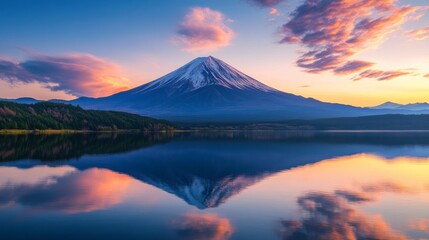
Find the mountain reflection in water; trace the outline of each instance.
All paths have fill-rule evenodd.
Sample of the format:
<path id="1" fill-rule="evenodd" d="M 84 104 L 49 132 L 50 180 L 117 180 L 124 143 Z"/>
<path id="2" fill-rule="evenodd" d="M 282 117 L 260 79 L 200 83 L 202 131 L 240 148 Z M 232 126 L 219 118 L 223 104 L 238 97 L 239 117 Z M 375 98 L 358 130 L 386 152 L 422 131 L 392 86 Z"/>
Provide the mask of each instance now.
<path id="1" fill-rule="evenodd" d="M 50 222 L 57 230 L 33 230 L 35 238 L 53 238 L 64 237 L 60 230 L 69 233 L 74 225 L 86 230 L 72 233 L 69 238 L 89 238 L 89 233 L 109 239 L 125 234 L 130 239 L 146 238 L 169 239 L 342 239 L 429 239 L 429 213 L 427 209 L 429 201 L 429 133 L 355 133 L 225 132 L 221 133 L 187 133 L 172 135 L 109 134 L 33 135 L 1 135 L 0 143 L 0 224 L 8 227 L 0 229 L 0 236 L 12 236 L 16 239 L 25 239 L 26 235 L 19 232 L 20 227 Z M 118 223 L 120 219 L 129 219 L 128 224 Z M 13 216 L 20 216 L 18 221 L 8 221 Z"/>

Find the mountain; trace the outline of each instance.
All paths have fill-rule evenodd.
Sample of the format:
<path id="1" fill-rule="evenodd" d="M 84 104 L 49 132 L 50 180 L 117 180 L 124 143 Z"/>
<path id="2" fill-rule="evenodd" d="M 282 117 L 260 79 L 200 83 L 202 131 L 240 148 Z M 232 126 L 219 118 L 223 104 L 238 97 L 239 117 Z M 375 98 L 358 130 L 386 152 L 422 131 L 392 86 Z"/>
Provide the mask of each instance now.
<path id="1" fill-rule="evenodd" d="M 24 97 L 22 98 L 12 99 L 8 99 L 0 98 L 0 101 L 5 101 L 18 103 L 27 104 L 32 104 L 37 103 L 42 101 L 40 100 L 39 100 L 32 98 L 28 97 Z"/>
<path id="2" fill-rule="evenodd" d="M 403 105 L 391 102 L 387 102 L 377 106 L 371 107 L 373 109 L 395 110 L 401 111 L 399 110 L 410 111 L 418 111 L 428 113 L 429 111 L 429 104 L 427 103 L 415 103 L 405 104 Z"/>
<path id="3" fill-rule="evenodd" d="M 386 102 L 384 103 L 370 108 L 375 109 L 395 109 L 401 106 L 402 106 L 402 105 L 392 102 Z"/>
<path id="4" fill-rule="evenodd" d="M 92 109 L 119 110 L 170 120 L 197 122 L 222 121 L 267 121 L 291 119 L 304 119 L 347 116 L 357 116 L 369 114 L 376 111 L 346 105 L 326 103 L 313 99 L 282 92 L 266 85 L 241 72 L 222 61 L 211 56 L 198 58 L 178 69 L 156 80 L 133 89 L 102 98 L 79 98 L 70 103 L 77 104 L 85 108 Z"/>
<path id="5" fill-rule="evenodd" d="M 149 131 L 167 130 L 172 129 L 171 125 L 165 121 L 144 117 L 134 114 L 119 112 L 108 111 L 86 110 L 70 105 L 48 102 L 42 102 L 34 104 L 22 104 L 10 102 L 4 102 L 0 101 L 0 129 L 39 130 L 53 129 L 86 130 L 118 130 L 135 129 Z"/>

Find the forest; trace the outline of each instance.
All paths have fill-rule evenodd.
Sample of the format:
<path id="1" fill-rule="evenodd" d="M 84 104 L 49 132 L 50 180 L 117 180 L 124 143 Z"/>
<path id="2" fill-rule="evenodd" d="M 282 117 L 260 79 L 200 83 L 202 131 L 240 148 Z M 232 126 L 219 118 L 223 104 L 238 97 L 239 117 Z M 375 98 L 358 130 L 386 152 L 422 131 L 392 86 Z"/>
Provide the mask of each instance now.
<path id="1" fill-rule="evenodd" d="M 169 131 L 174 129 L 173 125 L 166 121 L 151 118 L 129 113 L 111 111 L 85 110 L 78 106 L 49 102 L 41 102 L 33 104 L 22 104 L 10 102 L 0 101 L 0 130 L 72 130 L 105 131 L 130 130 L 153 131 Z"/>

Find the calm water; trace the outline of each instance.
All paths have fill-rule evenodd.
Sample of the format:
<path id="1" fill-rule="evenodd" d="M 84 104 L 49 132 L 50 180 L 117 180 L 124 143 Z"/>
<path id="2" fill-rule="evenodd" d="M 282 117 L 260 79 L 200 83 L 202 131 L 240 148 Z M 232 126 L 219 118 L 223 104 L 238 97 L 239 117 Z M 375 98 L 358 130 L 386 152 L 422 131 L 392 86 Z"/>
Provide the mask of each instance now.
<path id="1" fill-rule="evenodd" d="M 429 239 L 429 133 L 301 133 L 279 132 L 225 132 L 221 133 L 192 133 L 169 135 L 108 134 L 96 135 L 0 135 L 0 239 L 315 239 Z"/>

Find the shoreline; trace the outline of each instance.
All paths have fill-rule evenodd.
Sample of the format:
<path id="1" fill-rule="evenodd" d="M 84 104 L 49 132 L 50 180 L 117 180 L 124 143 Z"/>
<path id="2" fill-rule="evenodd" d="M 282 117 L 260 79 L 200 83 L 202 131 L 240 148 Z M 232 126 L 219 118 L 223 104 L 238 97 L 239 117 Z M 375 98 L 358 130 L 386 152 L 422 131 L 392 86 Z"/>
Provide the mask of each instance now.
<path id="1" fill-rule="evenodd" d="M 136 129 L 107 130 L 77 130 L 65 129 L 57 130 L 53 129 L 41 130 L 33 130 L 11 129 L 0 129 L 0 135 L 4 135 L 27 134 L 73 134 L 96 133 L 158 133 L 167 134 L 176 133 L 199 132 L 264 132 L 313 132 L 336 133 L 390 133 L 413 132 L 429 132 L 429 130 L 405 130 L 382 130 L 384 129 L 376 130 L 364 130 L 366 129 L 358 130 L 328 130 L 306 129 L 297 130 L 287 129 L 282 130 L 266 129 L 185 129 L 187 130 L 179 129 L 170 130 L 150 131 L 144 131 Z"/>
<path id="2" fill-rule="evenodd" d="M 37 130 L 33 130 L 13 129 L 1 129 L 0 131 L 0 135 L 3 134 L 66 134 L 87 133 L 169 133 L 180 132 L 176 130 L 172 130 L 148 131 L 144 131 L 136 129 L 106 130 L 80 130 L 64 129 L 56 130 L 58 129 Z"/>

